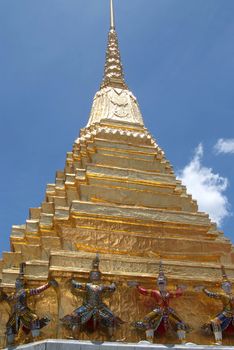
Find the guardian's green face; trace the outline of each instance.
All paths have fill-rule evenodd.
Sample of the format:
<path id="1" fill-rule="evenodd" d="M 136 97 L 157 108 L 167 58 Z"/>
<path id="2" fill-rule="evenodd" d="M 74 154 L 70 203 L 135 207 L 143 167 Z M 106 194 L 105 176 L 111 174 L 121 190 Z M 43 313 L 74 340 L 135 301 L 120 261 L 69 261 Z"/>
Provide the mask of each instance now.
<path id="1" fill-rule="evenodd" d="M 166 280 L 161 279 L 160 281 L 160 278 L 157 282 L 158 287 L 160 292 L 165 292 L 166 290 L 167 284 Z"/>
<path id="2" fill-rule="evenodd" d="M 224 282 L 222 282 L 221 287 L 226 293 L 230 294 L 232 291 L 232 287 L 230 282 L 226 281 Z"/>
<path id="3" fill-rule="evenodd" d="M 15 286 L 16 289 L 18 290 L 24 288 L 24 284 L 25 285 L 23 281 L 19 279 L 16 279 Z"/>
<path id="4" fill-rule="evenodd" d="M 101 280 L 101 272 L 97 271 L 91 271 L 90 274 L 90 281 L 92 282 L 96 282 Z"/>

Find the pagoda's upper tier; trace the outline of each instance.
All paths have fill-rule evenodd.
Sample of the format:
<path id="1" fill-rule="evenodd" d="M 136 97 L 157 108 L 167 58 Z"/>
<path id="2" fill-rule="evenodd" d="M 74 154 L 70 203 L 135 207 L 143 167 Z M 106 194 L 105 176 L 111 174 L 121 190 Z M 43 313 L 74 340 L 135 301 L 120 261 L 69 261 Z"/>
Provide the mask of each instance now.
<path id="1" fill-rule="evenodd" d="M 104 75 L 100 90 L 95 95 L 90 117 L 87 126 L 99 122 L 104 119 L 108 121 L 116 121 L 126 123 L 131 123 L 144 126 L 142 116 L 136 99 L 128 88 L 125 82 L 123 68 L 122 66 L 117 34 L 112 19 L 111 26 L 108 37 L 108 41 L 106 53 L 106 58 L 104 71 Z M 111 18 L 114 18 L 113 11 L 113 5 L 111 2 Z"/>

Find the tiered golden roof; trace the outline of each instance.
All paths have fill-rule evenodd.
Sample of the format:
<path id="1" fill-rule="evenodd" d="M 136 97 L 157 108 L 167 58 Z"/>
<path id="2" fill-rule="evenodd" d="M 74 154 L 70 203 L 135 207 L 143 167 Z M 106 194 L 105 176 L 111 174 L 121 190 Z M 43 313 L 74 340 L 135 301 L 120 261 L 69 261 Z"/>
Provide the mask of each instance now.
<path id="1" fill-rule="evenodd" d="M 44 337 L 63 337 L 65 332 L 57 324 L 57 312 L 60 317 L 72 310 L 75 302 L 67 283 L 70 277 L 86 278 L 91 265 L 92 258 L 97 251 L 101 254 L 100 268 L 106 279 L 118 281 L 118 292 L 113 298 L 113 305 L 122 319 L 139 319 L 139 315 L 145 313 L 143 304 L 139 307 L 135 293 L 127 288 L 126 281 L 130 279 L 137 279 L 150 286 L 155 283 L 160 258 L 164 260 L 165 272 L 172 283 L 185 283 L 192 286 L 196 282 L 209 284 L 214 287 L 220 278 L 220 264 L 224 264 L 230 280 L 234 278 L 234 257 L 232 245 L 210 220 L 207 214 L 199 212 L 197 204 L 175 176 L 172 166 L 155 140 L 145 127 L 137 101 L 125 83 L 123 73 L 114 21 L 113 4 L 111 10 L 111 25 L 108 40 L 104 78 L 100 90 L 96 93 L 87 126 L 80 131 L 80 136 L 74 143 L 72 151 L 68 152 L 64 170 L 57 171 L 55 183 L 48 184 L 44 200 L 39 208 L 31 208 L 25 225 L 13 226 L 11 236 L 11 252 L 4 252 L 0 267 L 2 285 L 6 290 L 13 288 L 20 262 L 26 262 L 26 273 L 29 284 L 36 284 L 52 275 L 60 282 L 61 292 L 59 303 L 52 291 L 46 292 L 48 297 L 45 304 L 39 303 L 34 306 L 39 309 L 46 307 L 53 317 L 51 324 L 44 332 Z M 195 295 L 191 292 L 179 306 L 192 325 L 198 325 L 205 309 L 204 301 L 197 296 L 197 306 L 194 302 Z M 126 326 L 120 335 L 128 340 L 139 340 L 138 336 L 129 331 Z M 0 316 L 0 334 L 4 332 L 3 323 L 7 316 Z M 194 341 L 203 342 L 195 326 Z"/>

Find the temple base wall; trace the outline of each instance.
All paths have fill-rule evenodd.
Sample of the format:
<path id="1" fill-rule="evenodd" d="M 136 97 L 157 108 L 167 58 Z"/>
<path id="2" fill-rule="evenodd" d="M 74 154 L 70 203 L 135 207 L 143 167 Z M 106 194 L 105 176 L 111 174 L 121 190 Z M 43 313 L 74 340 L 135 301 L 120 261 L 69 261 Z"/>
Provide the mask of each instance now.
<path id="1" fill-rule="evenodd" d="M 209 350 L 229 350 L 233 349 L 233 346 L 223 346 L 197 345 L 192 343 L 188 343 L 184 345 L 173 345 L 151 344 L 146 342 L 134 343 L 107 342 L 100 343 L 98 342 L 81 341 L 69 340 L 47 340 L 42 342 L 37 342 L 19 346 L 14 349 L 25 350 L 151 350 L 155 349 L 160 350 L 171 350 L 169 349 L 178 350 Z"/>

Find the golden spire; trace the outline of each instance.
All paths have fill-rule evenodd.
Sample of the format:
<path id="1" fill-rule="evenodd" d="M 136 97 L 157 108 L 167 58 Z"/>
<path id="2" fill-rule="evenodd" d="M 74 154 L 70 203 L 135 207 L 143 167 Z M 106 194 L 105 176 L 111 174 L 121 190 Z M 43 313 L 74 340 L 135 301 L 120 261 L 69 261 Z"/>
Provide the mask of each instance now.
<path id="1" fill-rule="evenodd" d="M 115 22 L 114 9 L 113 0 L 110 0 L 110 29 L 108 37 L 108 42 L 106 54 L 106 59 L 104 72 L 104 76 L 101 88 L 108 86 L 116 87 L 123 89 L 127 89 L 127 85 L 125 84 L 124 77 L 123 69 L 121 61 L 117 34 L 115 30 Z"/>
<path id="2" fill-rule="evenodd" d="M 142 127 L 144 124 L 140 109 L 136 98 L 128 88 L 124 80 L 124 75 L 122 67 L 117 35 L 115 28 L 115 20 L 113 0 L 110 0 L 110 28 L 108 38 L 108 43 L 106 53 L 106 57 L 103 81 L 102 82 L 100 89 L 95 95 L 87 127 L 104 121 L 122 122 L 123 124 L 130 123 Z"/>

